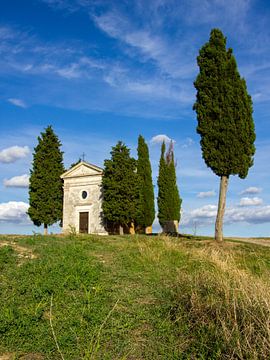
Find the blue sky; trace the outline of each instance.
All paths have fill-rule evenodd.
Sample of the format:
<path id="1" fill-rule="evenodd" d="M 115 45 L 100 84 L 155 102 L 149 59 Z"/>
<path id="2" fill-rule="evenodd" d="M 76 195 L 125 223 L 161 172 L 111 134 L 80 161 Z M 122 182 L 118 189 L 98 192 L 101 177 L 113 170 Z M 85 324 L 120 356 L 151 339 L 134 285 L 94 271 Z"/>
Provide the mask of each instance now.
<path id="1" fill-rule="evenodd" d="M 28 176 L 31 165 L 33 148 L 37 145 L 37 136 L 50 123 L 63 144 L 65 166 L 67 167 L 84 153 L 88 162 L 101 166 L 118 140 L 124 141 L 135 157 L 138 135 L 142 134 L 148 142 L 153 170 L 153 181 L 156 186 L 161 140 L 173 138 L 177 168 L 177 174 L 180 193 L 183 200 L 180 232 L 213 235 L 219 185 L 219 180 L 203 162 L 196 127 L 196 115 L 192 109 L 195 98 L 193 83 L 198 72 L 196 60 L 200 47 L 208 40 L 211 29 L 218 26 L 227 38 L 227 46 L 233 48 L 240 74 L 245 77 L 254 104 L 254 118 L 257 136 L 254 164 L 245 180 L 234 177 L 230 177 L 224 228 L 225 236 L 270 236 L 269 142 L 270 88 L 270 3 L 266 1 L 244 0 L 146 0 L 142 1 L 70 0 L 2 0 L 0 6 L 0 129 L 1 133 L 0 152 L 0 233 L 30 233 L 43 230 L 32 226 L 25 214 L 28 204 Z"/>

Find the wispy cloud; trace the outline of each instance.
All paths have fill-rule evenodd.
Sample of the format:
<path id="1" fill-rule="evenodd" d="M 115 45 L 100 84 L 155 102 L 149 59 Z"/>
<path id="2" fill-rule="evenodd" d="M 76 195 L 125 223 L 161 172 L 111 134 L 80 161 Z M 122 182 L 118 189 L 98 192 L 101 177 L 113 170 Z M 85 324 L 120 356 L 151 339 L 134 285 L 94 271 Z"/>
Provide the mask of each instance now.
<path id="1" fill-rule="evenodd" d="M 9 179 L 4 179 L 3 183 L 5 187 L 10 187 L 23 188 L 27 188 L 29 185 L 29 176 L 28 174 L 24 174 L 22 175 L 13 177 Z"/>
<path id="2" fill-rule="evenodd" d="M 242 195 L 246 195 L 244 194 L 248 195 L 257 194 L 261 192 L 262 190 L 261 188 L 257 187 L 249 187 L 247 188 L 240 193 Z"/>
<path id="3" fill-rule="evenodd" d="M 242 206 L 255 206 L 262 205 L 263 201 L 261 198 L 255 197 L 252 198 L 248 197 L 244 197 L 240 199 L 240 201 L 239 205 Z"/>
<path id="4" fill-rule="evenodd" d="M 130 47 L 139 52 L 141 56 L 141 61 L 154 61 L 156 65 L 164 74 L 168 74 L 174 78 L 182 77 L 187 78 L 195 74 L 196 70 L 195 61 L 192 63 L 183 61 L 184 57 L 179 54 L 179 48 L 182 44 L 178 44 L 178 51 L 175 51 L 174 47 L 170 45 L 168 41 L 146 29 L 137 29 L 124 15 L 117 11 L 113 11 L 97 16 L 93 16 L 94 21 L 99 28 L 109 36 L 118 40 Z M 138 58 L 138 53 L 133 54 Z"/>
<path id="5" fill-rule="evenodd" d="M 200 192 L 197 194 L 197 197 L 200 198 L 207 198 L 216 196 L 216 193 L 213 189 L 212 191 Z"/>
<path id="6" fill-rule="evenodd" d="M 214 27 L 218 25 L 219 26 L 227 27 L 231 26 L 232 31 L 237 29 L 238 31 L 245 32 L 248 24 L 247 16 L 251 6 L 251 0 L 214 0 L 210 2 L 207 0 L 187 0 L 189 1 L 184 1 L 182 5 L 179 10 L 180 11 L 182 10 L 181 18 L 185 17 L 184 18 L 187 23 L 192 24 L 196 23 L 197 25 L 202 24 L 208 24 Z"/>
<path id="7" fill-rule="evenodd" d="M 20 147 L 22 146 L 13 146 L 8 148 L 7 148 L 0 151 L 0 162 L 5 163 L 12 163 L 20 159 L 24 158 L 30 154 L 30 150 L 28 146 Z"/>
<path id="8" fill-rule="evenodd" d="M 194 144 L 194 140 L 192 138 L 188 137 L 181 146 L 183 148 L 187 148 L 193 145 Z"/>
<path id="9" fill-rule="evenodd" d="M 18 107 L 25 108 L 27 108 L 27 106 L 23 100 L 21 99 L 14 98 L 10 98 L 9 97 L 8 102 Z"/>
<path id="10" fill-rule="evenodd" d="M 95 59 L 85 54 L 85 48 L 78 43 L 74 43 L 66 44 L 65 42 L 59 43 L 49 43 L 43 42 L 35 36 L 23 31 L 15 30 L 9 27 L 0 27 L 0 50 L 2 57 L 2 69 L 6 72 L 10 69 L 22 73 L 36 75 L 53 74 L 67 79 L 86 78 L 93 69 L 98 70 L 103 69 L 103 65 L 101 60 Z M 15 104 L 16 99 L 9 99 Z"/>
<path id="11" fill-rule="evenodd" d="M 125 93 L 131 93 L 141 95 L 148 98 L 156 99 L 160 99 L 164 101 L 175 102 L 185 105 L 189 105 L 194 101 L 195 92 L 191 84 L 183 80 L 180 85 L 169 79 L 161 77 L 160 74 L 152 75 L 146 75 L 135 70 L 131 73 L 130 69 L 124 67 L 117 64 L 116 66 L 112 65 L 107 67 L 103 73 L 103 80 L 112 87 L 117 89 Z"/>

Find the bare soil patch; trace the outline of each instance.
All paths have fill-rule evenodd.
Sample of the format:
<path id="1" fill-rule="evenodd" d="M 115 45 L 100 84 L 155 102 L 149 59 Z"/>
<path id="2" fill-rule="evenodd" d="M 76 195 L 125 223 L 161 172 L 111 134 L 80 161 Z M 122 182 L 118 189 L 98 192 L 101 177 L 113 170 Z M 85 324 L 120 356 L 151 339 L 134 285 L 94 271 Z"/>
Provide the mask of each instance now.
<path id="1" fill-rule="evenodd" d="M 0 247 L 6 246 L 10 246 L 18 253 L 18 257 L 24 259 L 34 259 L 38 257 L 34 254 L 33 253 L 31 249 L 21 246 L 14 242 L 2 241 L 4 242 L 0 242 Z M 0 359 L 1 360 L 1 357 Z"/>

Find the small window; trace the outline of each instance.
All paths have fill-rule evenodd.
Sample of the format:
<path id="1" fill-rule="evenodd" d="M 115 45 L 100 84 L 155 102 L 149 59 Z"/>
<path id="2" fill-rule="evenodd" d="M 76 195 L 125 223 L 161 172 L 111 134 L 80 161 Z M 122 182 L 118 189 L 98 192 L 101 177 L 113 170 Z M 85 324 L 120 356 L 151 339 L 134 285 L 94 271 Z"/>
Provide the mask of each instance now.
<path id="1" fill-rule="evenodd" d="M 88 195 L 87 191 L 82 191 L 82 195 L 81 193 L 82 199 L 86 199 Z"/>

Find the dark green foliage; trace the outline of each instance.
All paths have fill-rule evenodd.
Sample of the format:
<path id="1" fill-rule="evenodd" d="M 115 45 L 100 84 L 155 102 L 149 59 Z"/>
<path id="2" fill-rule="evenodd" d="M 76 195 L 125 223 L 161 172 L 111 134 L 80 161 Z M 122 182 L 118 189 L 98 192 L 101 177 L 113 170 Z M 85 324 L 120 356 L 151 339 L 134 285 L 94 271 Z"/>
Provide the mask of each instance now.
<path id="1" fill-rule="evenodd" d="M 51 225 L 62 219 L 63 193 L 61 176 L 64 172 L 63 159 L 63 154 L 60 150 L 61 143 L 53 131 L 52 127 L 48 126 L 38 139 L 38 144 L 34 150 L 32 168 L 30 172 L 29 199 L 30 206 L 28 212 L 31 219 L 35 225 L 39 226 L 42 224 L 46 225 Z"/>
<path id="2" fill-rule="evenodd" d="M 168 208 L 168 212 L 167 214 L 168 220 L 175 220 L 179 221 L 180 219 L 180 213 L 181 205 L 182 201 L 179 195 L 177 184 L 175 165 L 173 148 L 173 144 L 171 141 L 168 151 L 166 155 L 166 161 L 168 176 L 168 180 L 167 184 L 168 184 L 167 190 Z"/>
<path id="3" fill-rule="evenodd" d="M 173 151 L 173 145 L 171 141 L 169 148 L 167 153 L 165 157 L 165 151 L 166 149 L 164 141 L 161 148 L 161 154 L 159 166 L 158 187 L 158 216 L 160 225 L 163 227 L 166 221 L 180 220 L 181 199 L 179 195 L 177 184 L 175 168 L 174 156 Z"/>
<path id="4" fill-rule="evenodd" d="M 201 145 L 203 157 L 207 165 L 219 176 L 226 176 L 238 174 L 241 179 L 246 177 L 250 166 L 252 166 L 253 162 L 255 134 L 254 125 L 252 117 L 252 101 L 247 92 L 246 84 L 244 79 L 240 77 L 237 67 L 236 61 L 232 53 L 232 49 L 226 49 L 226 39 L 218 28 L 211 31 L 210 40 L 201 49 L 197 60 L 200 70 L 194 85 L 197 90 L 197 98 L 194 108 L 197 113 L 198 124 L 197 131 L 201 136 Z"/>
<path id="5" fill-rule="evenodd" d="M 159 165 L 159 172 L 157 184 L 158 184 L 158 196 L 157 200 L 158 206 L 158 217 L 161 227 L 163 227 L 166 220 L 167 220 L 166 213 L 166 202 L 167 176 L 167 169 L 165 159 L 165 151 L 166 149 L 165 144 L 163 141 L 161 148 L 161 155 Z"/>
<path id="6" fill-rule="evenodd" d="M 120 141 L 112 148 L 111 155 L 111 159 L 104 161 L 104 174 L 102 179 L 103 193 L 103 200 L 102 205 L 104 217 L 108 224 L 115 226 L 121 226 L 126 227 L 135 219 L 136 207 L 138 200 L 138 184 L 136 170 L 136 160 L 130 157 L 130 150 Z"/>
<path id="7" fill-rule="evenodd" d="M 148 147 L 143 137 L 140 135 L 138 139 L 138 146 L 137 151 L 138 155 L 137 166 L 137 172 L 139 184 L 139 199 L 137 209 L 136 220 L 136 224 L 145 229 L 147 226 L 151 226 L 154 220 L 155 216 L 154 193 L 153 185 L 152 180 L 152 173 Z"/>

